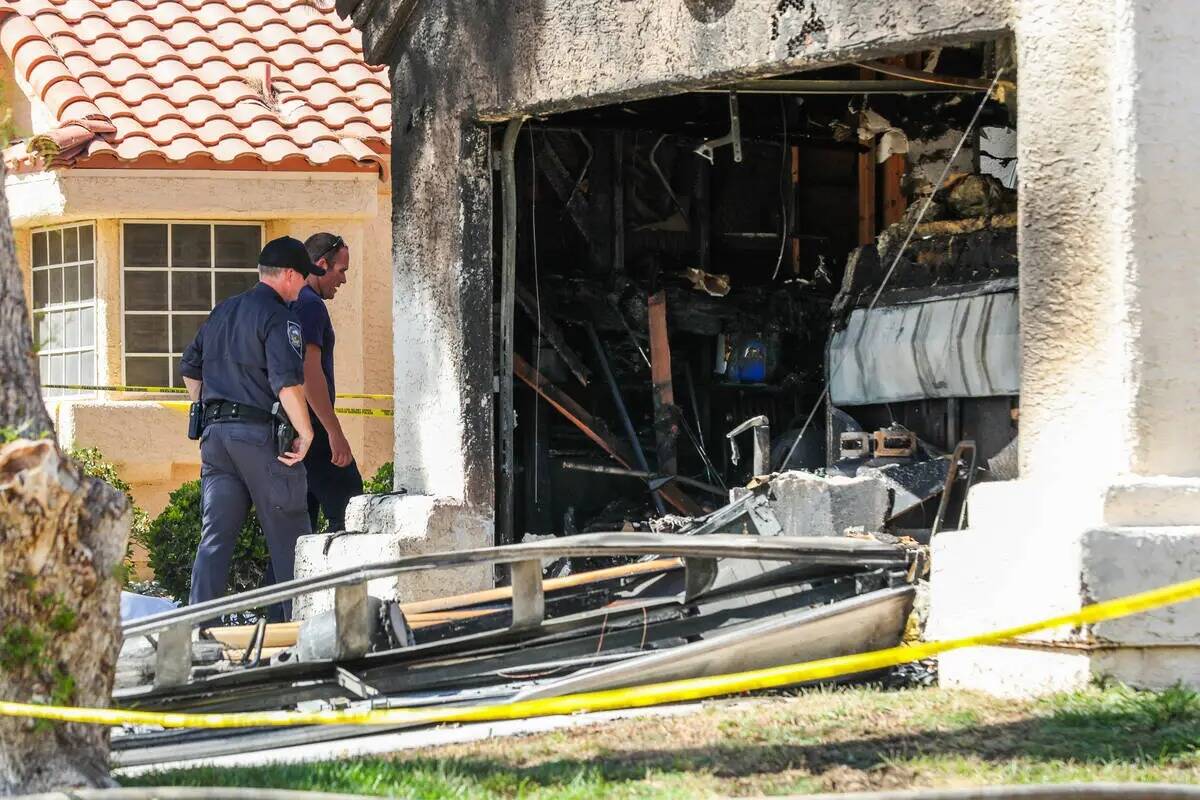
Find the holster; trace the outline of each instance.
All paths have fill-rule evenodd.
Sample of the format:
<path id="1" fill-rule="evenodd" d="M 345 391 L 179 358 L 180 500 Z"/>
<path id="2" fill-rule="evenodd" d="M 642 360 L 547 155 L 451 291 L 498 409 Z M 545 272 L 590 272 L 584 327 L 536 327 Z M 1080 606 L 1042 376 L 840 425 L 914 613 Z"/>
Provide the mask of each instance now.
<path id="1" fill-rule="evenodd" d="M 202 402 L 191 402 L 189 409 L 189 414 L 187 435 L 190 440 L 200 440 L 204 427 L 204 408 Z"/>
<path id="2" fill-rule="evenodd" d="M 273 425 L 276 455 L 280 456 L 290 451 L 297 436 L 296 430 L 290 421 L 280 403 L 278 401 L 273 404 L 271 411 L 274 420 Z"/>

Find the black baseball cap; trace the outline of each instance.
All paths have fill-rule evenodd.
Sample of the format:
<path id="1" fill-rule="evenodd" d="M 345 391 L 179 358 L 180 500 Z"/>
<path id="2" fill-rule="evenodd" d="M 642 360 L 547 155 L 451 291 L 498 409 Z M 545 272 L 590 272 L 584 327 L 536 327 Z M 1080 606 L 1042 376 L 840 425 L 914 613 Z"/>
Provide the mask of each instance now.
<path id="1" fill-rule="evenodd" d="M 303 243 L 293 237 L 283 236 L 268 242 L 262 250 L 258 259 L 258 264 L 265 267 L 290 268 L 306 276 L 310 275 L 325 276 L 326 270 L 315 265 L 311 260 Z"/>

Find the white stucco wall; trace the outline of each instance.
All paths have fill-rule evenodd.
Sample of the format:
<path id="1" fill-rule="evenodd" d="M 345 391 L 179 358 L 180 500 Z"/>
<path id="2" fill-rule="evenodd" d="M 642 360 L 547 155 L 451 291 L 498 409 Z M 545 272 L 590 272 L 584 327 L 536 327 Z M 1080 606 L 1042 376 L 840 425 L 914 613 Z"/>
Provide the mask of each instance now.
<path id="1" fill-rule="evenodd" d="M 1020 481 L 976 486 L 970 500 L 970 530 L 944 536 L 934 545 L 932 635 L 951 636 L 1076 610 L 1087 604 L 1195 577 L 1200 564 L 1200 455 L 1192 436 L 1200 376 L 1194 364 L 1200 336 L 1195 300 L 1200 294 L 1200 273 L 1194 268 L 1200 201 L 1186 134 L 1192 118 L 1200 118 L 1200 87 L 1188 79 L 1200 63 L 1200 20 L 1187 0 L 1092 2 L 1088 0 L 1019 0 L 1015 2 L 1020 101 L 1018 138 L 1019 238 L 1022 355 Z M 1019 655 L 968 649 L 941 660 L 943 683 L 1013 694 L 1076 687 L 1098 674 L 1145 686 L 1163 686 L 1177 679 L 1200 684 L 1200 602 L 1192 601 L 1118 621 L 1045 633 Z"/>

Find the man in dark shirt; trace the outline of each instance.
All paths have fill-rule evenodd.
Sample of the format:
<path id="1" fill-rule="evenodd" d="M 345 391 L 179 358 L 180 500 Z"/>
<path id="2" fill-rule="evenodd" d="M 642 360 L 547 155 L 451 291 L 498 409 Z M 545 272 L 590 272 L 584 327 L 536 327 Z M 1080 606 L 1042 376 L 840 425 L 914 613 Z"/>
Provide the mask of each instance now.
<path id="1" fill-rule="evenodd" d="M 308 471 L 308 507 L 311 524 L 315 531 L 319 510 L 324 512 L 330 532 L 344 530 L 345 511 L 350 498 L 363 493 L 363 481 L 350 447 L 334 410 L 335 392 L 334 356 L 335 334 L 326 305 L 346 281 L 350 255 L 349 248 L 340 236 L 322 232 L 310 236 L 304 244 L 311 261 L 325 270 L 323 275 L 310 275 L 293 306 L 301 325 L 305 346 L 304 359 L 305 395 L 313 416 L 314 441 L 304 462 Z"/>
<path id="2" fill-rule="evenodd" d="M 302 462 L 314 440 L 304 393 L 303 341 L 300 324 L 288 305 L 299 293 L 307 276 L 324 274 L 324 270 L 312 263 L 300 241 L 286 236 L 268 243 L 259 256 L 259 284 L 217 305 L 183 354 L 181 372 L 192 400 L 203 402 L 205 427 L 201 437 L 202 535 L 193 568 L 190 603 L 200 603 L 225 594 L 229 569 L 238 534 L 252 502 L 268 543 L 274 575 L 282 582 L 293 578 L 296 538 L 311 532 L 306 505 L 306 471 Z M 289 451 L 277 454 L 271 410 L 277 398 L 298 434 Z M 290 604 L 284 604 L 285 614 L 290 614 Z"/>

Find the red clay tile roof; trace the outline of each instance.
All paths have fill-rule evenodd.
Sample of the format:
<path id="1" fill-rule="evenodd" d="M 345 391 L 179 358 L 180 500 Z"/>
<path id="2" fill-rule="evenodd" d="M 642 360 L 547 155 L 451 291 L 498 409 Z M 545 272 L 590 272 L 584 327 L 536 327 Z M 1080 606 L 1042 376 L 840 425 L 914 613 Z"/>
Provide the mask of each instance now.
<path id="1" fill-rule="evenodd" d="M 31 170 L 47 166 L 218 169 L 379 170 L 390 147 L 390 99 L 385 68 L 369 66 L 363 60 L 360 33 L 332 12 L 285 0 L 0 0 L 0 44 L 16 70 L 57 121 L 59 127 L 9 148 L 4 157 L 10 169 Z"/>

